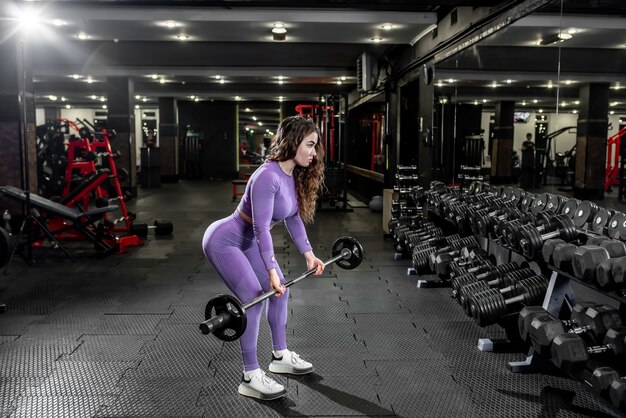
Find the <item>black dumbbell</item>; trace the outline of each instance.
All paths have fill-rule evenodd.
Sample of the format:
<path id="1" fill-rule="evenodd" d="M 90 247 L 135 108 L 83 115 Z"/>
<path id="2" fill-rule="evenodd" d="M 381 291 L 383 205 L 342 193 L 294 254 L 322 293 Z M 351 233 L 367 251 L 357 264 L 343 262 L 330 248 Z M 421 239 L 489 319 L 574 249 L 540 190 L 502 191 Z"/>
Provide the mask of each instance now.
<path id="1" fill-rule="evenodd" d="M 577 230 L 572 220 L 565 215 L 557 215 L 550 220 L 550 231 L 542 234 L 535 228 L 528 228 L 522 229 L 519 233 L 519 246 L 523 254 L 528 258 L 535 259 L 542 248 L 544 241 L 553 238 L 560 238 L 567 242 L 574 240 L 577 236 Z"/>
<path id="2" fill-rule="evenodd" d="M 153 230 L 156 236 L 160 236 L 171 235 L 173 232 L 173 225 L 171 221 L 162 219 L 160 220 L 155 220 L 153 225 L 149 225 L 144 223 L 133 223 L 130 228 L 130 234 L 139 236 L 143 237 L 147 236 L 149 230 Z"/>
<path id="3" fill-rule="evenodd" d="M 519 334 L 524 341 L 531 342 L 529 334 L 531 324 L 534 318 L 542 315 L 549 314 L 543 306 L 525 306 L 520 312 L 518 318 L 518 324 Z M 568 320 L 563 322 L 573 322 L 577 324 L 579 323 L 579 319 L 586 309 L 592 306 L 596 306 L 596 304 L 585 302 L 574 304 L 571 312 L 572 320 Z"/>
<path id="4" fill-rule="evenodd" d="M 449 277 L 451 263 L 461 260 L 475 261 L 487 259 L 488 254 L 482 248 L 476 247 L 463 247 L 455 256 L 453 252 L 439 254 L 434 257 L 434 261 L 431 265 L 431 271 L 433 271 L 441 278 L 445 278 Z M 430 257 L 431 263 L 433 260 L 433 253 Z"/>
<path id="5" fill-rule="evenodd" d="M 492 280 L 503 275 L 519 268 L 519 264 L 515 262 L 510 262 L 496 266 L 489 270 L 479 273 L 469 271 L 452 279 L 451 283 L 453 296 L 458 299 L 459 295 L 459 291 L 463 286 L 474 282 L 486 280 Z"/>
<path id="6" fill-rule="evenodd" d="M 623 257 L 612 258 L 602 261 L 596 269 L 595 278 L 595 283 L 597 287 L 604 291 L 609 291 L 614 290 L 620 292 L 624 289 L 625 284 L 624 281 L 624 272 L 626 269 L 626 256 L 621 256 Z M 617 274 L 613 273 L 616 270 Z"/>
<path id="7" fill-rule="evenodd" d="M 611 258 L 626 256 L 626 246 L 622 242 L 615 240 L 607 240 L 598 245 L 586 245 L 578 247 L 573 254 L 572 263 L 573 275 L 587 283 L 592 283 L 595 278 L 596 269 L 602 262 Z"/>
<path id="8" fill-rule="evenodd" d="M 527 305 L 537 305 L 543 301 L 547 288 L 548 282 L 546 278 L 540 275 L 538 275 L 520 281 L 511 286 L 501 289 L 492 289 L 486 290 L 474 295 L 470 300 L 470 309 L 472 316 L 481 327 L 497 323 L 502 317 L 508 314 L 514 309 L 519 306 L 518 311 L 521 310 L 520 304 Z M 504 297 L 508 294 L 509 298 Z"/>
<path id="9" fill-rule="evenodd" d="M 547 311 L 534 317 L 530 323 L 529 328 L 527 333 L 536 351 L 542 354 L 546 355 L 554 339 L 558 336 L 566 333 L 579 334 L 590 332 L 594 337 L 595 341 L 601 340 L 608 330 L 612 328 L 618 328 L 622 326 L 621 318 L 617 310 L 606 305 L 597 305 L 585 308 L 584 305 L 577 305 L 573 311 L 572 317 L 572 321 L 563 321 L 551 315 Z M 521 330 L 520 335 L 526 334 L 526 330 Z"/>
<path id="10" fill-rule="evenodd" d="M 589 355 L 611 352 L 618 356 L 626 355 L 626 327 L 608 329 L 602 345 L 592 346 L 588 346 L 580 336 L 572 333 L 568 333 L 557 336 L 553 341 L 550 350 L 552 362 L 560 369 L 570 373 L 580 372 L 585 366 L 589 359 Z"/>
<path id="11" fill-rule="evenodd" d="M 507 273 L 488 281 L 478 281 L 462 286 L 458 292 L 458 299 L 466 314 L 470 317 L 471 313 L 470 300 L 477 294 L 485 290 L 493 288 L 499 289 L 509 287 L 524 279 L 536 276 L 536 272 L 529 268 L 522 269 Z"/>

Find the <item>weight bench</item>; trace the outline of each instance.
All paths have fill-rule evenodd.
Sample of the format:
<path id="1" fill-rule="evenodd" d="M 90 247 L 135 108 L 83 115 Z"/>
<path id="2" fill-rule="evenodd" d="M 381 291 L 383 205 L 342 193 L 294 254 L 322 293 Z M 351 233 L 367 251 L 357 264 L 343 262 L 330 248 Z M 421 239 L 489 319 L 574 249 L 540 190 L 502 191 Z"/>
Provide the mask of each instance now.
<path id="1" fill-rule="evenodd" d="M 79 231 L 84 237 L 93 242 L 96 247 L 107 253 L 111 252 L 116 249 L 117 244 L 112 245 L 107 242 L 94 231 L 95 228 L 94 223 L 103 218 L 104 214 L 117 210 L 117 206 L 113 205 L 83 211 L 76 207 L 69 207 L 45 198 L 33 193 L 28 194 L 23 190 L 10 186 L 0 186 L 0 192 L 6 197 L 20 202 L 26 204 L 27 200 L 30 200 L 32 218 L 40 227 L 44 235 L 58 246 L 71 260 L 76 261 L 63 246 L 61 246 L 56 236 L 72 229 Z M 60 227 L 51 230 L 48 226 L 46 220 L 38 213 L 41 211 L 62 218 L 65 222 L 69 222 Z M 36 237 L 26 244 L 31 246 L 32 243 L 41 240 L 42 237 Z"/>

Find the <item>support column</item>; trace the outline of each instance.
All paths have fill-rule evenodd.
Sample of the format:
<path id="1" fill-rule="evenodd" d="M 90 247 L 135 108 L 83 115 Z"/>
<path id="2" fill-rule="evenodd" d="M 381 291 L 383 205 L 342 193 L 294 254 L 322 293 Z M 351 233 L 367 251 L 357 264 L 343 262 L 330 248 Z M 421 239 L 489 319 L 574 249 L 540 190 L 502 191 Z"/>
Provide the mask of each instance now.
<path id="1" fill-rule="evenodd" d="M 134 131 L 135 126 L 133 101 L 134 95 L 134 82 L 128 77 L 109 77 L 107 80 L 107 89 L 108 94 L 107 99 L 108 112 L 107 127 L 116 131 L 116 137 L 112 140 L 111 145 L 112 149 L 120 151 L 121 157 L 116 160 L 116 166 L 118 169 L 123 168 L 127 170 L 129 174 L 129 179 L 121 183 L 123 190 L 130 190 L 133 196 L 136 196 L 137 192 L 136 153 Z"/>
<path id="2" fill-rule="evenodd" d="M 8 24 L 0 24 L 0 33 L 0 90 L 0 185 L 11 185 L 37 193 L 38 189 L 36 158 L 36 140 L 34 90 L 32 75 L 32 64 L 27 37 L 15 32 L 15 28 Z M 4 198 L 0 203 L 3 208 L 8 209 L 14 214 L 22 212 L 22 205 Z"/>
<path id="3" fill-rule="evenodd" d="M 495 184 L 506 184 L 512 182 L 512 159 L 514 132 L 513 130 L 514 114 L 514 101 L 501 101 L 496 104 L 494 125 L 493 132 L 493 140 L 491 162 L 491 172 L 490 183 Z"/>
<path id="4" fill-rule="evenodd" d="M 399 160 L 400 144 L 400 140 L 397 127 L 399 97 L 397 91 L 388 86 L 385 93 L 386 106 L 385 117 L 385 134 L 383 140 L 383 145 L 385 149 L 384 156 L 384 188 L 392 188 L 395 183 L 396 168 Z"/>
<path id="5" fill-rule="evenodd" d="M 418 184 L 423 187 L 429 187 L 430 182 L 434 179 L 433 172 L 433 143 L 435 135 L 435 131 L 433 123 L 434 93 L 434 86 L 431 79 L 429 83 L 419 83 L 418 100 L 418 126 L 418 163 L 419 177 Z"/>
<path id="6" fill-rule="evenodd" d="M 178 163 L 178 134 L 177 111 L 176 99 L 165 97 L 159 99 L 159 125 L 158 130 L 159 144 L 161 151 L 161 177 L 163 182 L 177 182 L 179 178 Z"/>
<path id="7" fill-rule="evenodd" d="M 582 86 L 579 93 L 580 109 L 577 128 L 575 182 L 573 191 L 575 198 L 587 200 L 602 200 L 604 196 L 604 179 L 605 175 L 608 119 L 609 83 L 590 83 Z"/>

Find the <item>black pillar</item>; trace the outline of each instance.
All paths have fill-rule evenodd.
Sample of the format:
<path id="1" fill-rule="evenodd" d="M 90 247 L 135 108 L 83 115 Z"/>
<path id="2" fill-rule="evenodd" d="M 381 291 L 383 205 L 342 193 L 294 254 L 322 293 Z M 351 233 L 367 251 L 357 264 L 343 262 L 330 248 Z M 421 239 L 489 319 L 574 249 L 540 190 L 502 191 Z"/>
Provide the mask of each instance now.
<path id="1" fill-rule="evenodd" d="M 135 125 L 133 100 L 134 96 L 134 82 L 128 77 L 108 77 L 107 82 L 108 95 L 107 102 L 108 108 L 107 127 L 116 131 L 116 135 L 111 144 L 113 151 L 119 150 L 122 156 L 116 160 L 116 166 L 118 169 L 123 168 L 127 170 L 129 174 L 129 179 L 121 183 L 122 189 L 129 190 L 136 196 L 137 188 L 136 161 L 135 139 L 134 134 Z"/>
<path id="2" fill-rule="evenodd" d="M 45 107 L 44 110 L 44 121 L 46 122 L 50 120 L 53 121 L 58 121 L 61 116 L 60 108 L 56 107 Z"/>
<path id="3" fill-rule="evenodd" d="M 385 149 L 384 158 L 385 156 L 384 167 L 384 188 L 392 188 L 395 183 L 396 168 L 399 160 L 400 144 L 400 139 L 397 133 L 397 122 L 399 98 L 396 90 L 387 85 L 385 93 L 386 108 L 385 109 L 385 125 L 383 143 Z"/>
<path id="4" fill-rule="evenodd" d="M 37 193 L 36 144 L 34 89 L 32 75 L 32 64 L 28 38 L 19 32 L 15 32 L 15 28 L 8 22 L 0 23 L 0 86 L 0 185 L 11 185 Z M 22 211 L 22 206 L 5 198 L 0 204 L 14 213 Z"/>
<path id="5" fill-rule="evenodd" d="M 163 97 L 159 99 L 159 125 L 158 129 L 159 141 L 159 146 L 161 150 L 161 176 L 163 181 L 178 181 L 178 134 L 177 111 L 176 100 L 173 98 Z"/>
<path id="6" fill-rule="evenodd" d="M 573 192 L 575 198 L 589 200 L 602 200 L 604 196 L 604 179 L 605 175 L 608 119 L 609 83 L 590 83 L 581 86 L 579 94 L 580 109 L 577 127 L 576 158 L 575 181 Z"/>
<path id="7" fill-rule="evenodd" d="M 423 187 L 428 187 L 433 177 L 433 150 L 434 132 L 433 119 L 434 97 L 434 86 L 431 79 L 429 83 L 419 83 L 418 100 L 418 130 L 416 130 L 418 143 L 418 165 L 419 177 L 418 184 Z"/>
<path id="8" fill-rule="evenodd" d="M 491 173 L 490 182 L 493 184 L 504 184 L 512 182 L 512 159 L 514 132 L 513 133 L 514 113 L 514 101 L 503 101 L 496 103 L 491 160 Z"/>

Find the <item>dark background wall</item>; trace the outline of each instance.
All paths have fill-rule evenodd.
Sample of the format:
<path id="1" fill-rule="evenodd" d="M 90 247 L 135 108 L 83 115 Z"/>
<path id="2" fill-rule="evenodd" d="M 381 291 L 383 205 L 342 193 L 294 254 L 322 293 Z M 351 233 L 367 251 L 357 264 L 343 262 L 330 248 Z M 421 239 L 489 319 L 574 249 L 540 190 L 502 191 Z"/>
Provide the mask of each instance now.
<path id="1" fill-rule="evenodd" d="M 178 105 L 179 125 L 180 138 L 184 140 L 188 125 L 199 133 L 200 139 L 199 159 L 200 163 L 200 177 L 205 179 L 216 178 L 235 178 L 237 174 L 236 159 L 237 155 L 236 138 L 237 127 L 236 122 L 236 102 L 202 102 L 180 101 Z"/>

